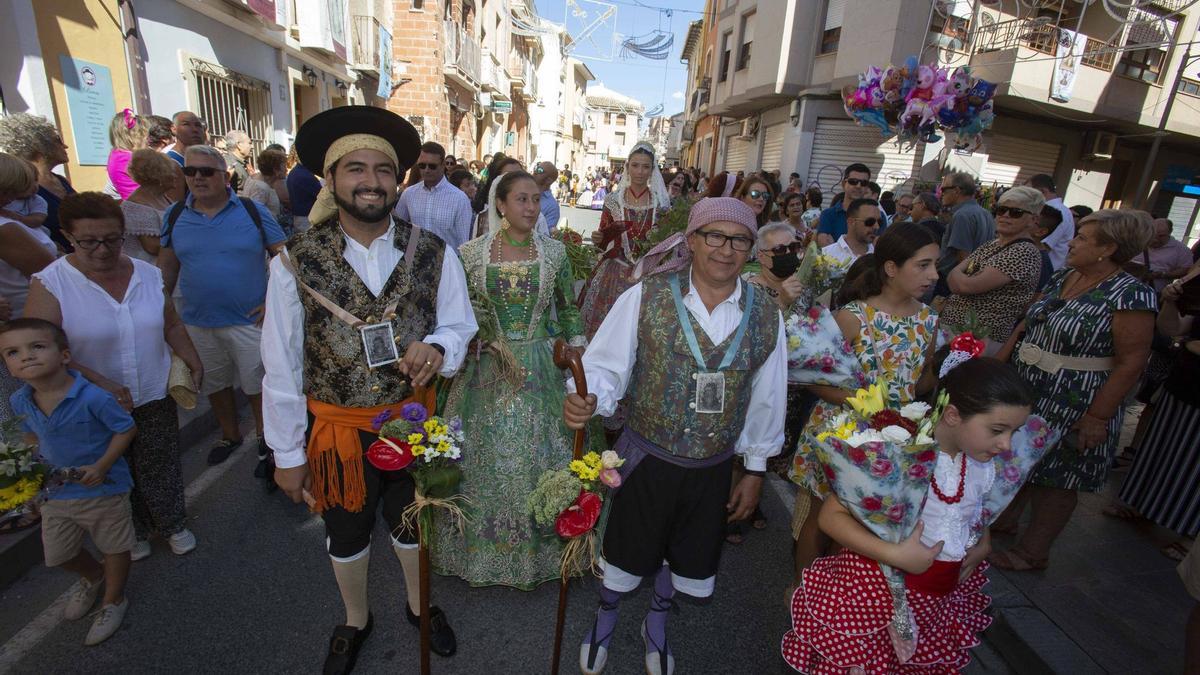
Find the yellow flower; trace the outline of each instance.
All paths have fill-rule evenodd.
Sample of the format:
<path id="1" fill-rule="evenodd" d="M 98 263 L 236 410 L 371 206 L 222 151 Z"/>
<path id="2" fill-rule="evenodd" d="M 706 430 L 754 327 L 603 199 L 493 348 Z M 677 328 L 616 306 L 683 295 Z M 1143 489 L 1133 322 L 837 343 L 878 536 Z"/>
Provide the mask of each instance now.
<path id="1" fill-rule="evenodd" d="M 794 350 L 799 348 L 801 344 L 801 339 L 797 336 L 793 335 L 788 337 L 788 350 Z"/>
<path id="2" fill-rule="evenodd" d="M 869 417 L 884 409 L 883 395 L 883 391 L 882 387 L 878 382 L 865 389 L 859 389 L 853 397 L 847 399 L 846 403 L 862 416 Z"/>
<path id="3" fill-rule="evenodd" d="M 447 454 L 450 452 L 452 445 L 447 441 L 442 439 L 437 445 L 437 451 L 441 454 Z"/>
<path id="4" fill-rule="evenodd" d="M 596 467 L 601 465 L 601 459 L 599 454 L 593 451 L 591 451 L 583 456 L 582 460 L 588 467 Z"/>
<path id="5" fill-rule="evenodd" d="M 572 460 L 569 465 L 569 470 L 582 478 L 584 478 L 588 468 L 584 462 L 580 460 Z"/>
<path id="6" fill-rule="evenodd" d="M 424 431 L 428 434 L 432 434 L 436 432 L 438 425 L 437 421 L 433 419 L 429 419 L 424 422 L 423 427 Z"/>
<path id="7" fill-rule="evenodd" d="M 426 447 L 422 445 L 412 445 L 412 453 L 414 457 L 419 457 L 423 455 L 426 451 Z"/>
<path id="8" fill-rule="evenodd" d="M 420 444 L 424 437 L 422 434 L 414 432 L 408 435 L 407 440 L 408 444 L 413 445 Z"/>

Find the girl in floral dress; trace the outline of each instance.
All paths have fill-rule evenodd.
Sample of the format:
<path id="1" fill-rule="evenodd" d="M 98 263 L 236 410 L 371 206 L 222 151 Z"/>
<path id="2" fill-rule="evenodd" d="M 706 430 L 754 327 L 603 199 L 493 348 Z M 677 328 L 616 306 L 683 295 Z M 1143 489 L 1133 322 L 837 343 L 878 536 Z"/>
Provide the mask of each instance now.
<path id="1" fill-rule="evenodd" d="M 446 406 L 447 417 L 461 416 L 464 435 L 461 491 L 470 501 L 463 508 L 467 518 L 463 535 L 447 522 L 438 527 L 432 555 L 437 573 L 459 576 L 473 586 L 504 585 L 526 590 L 558 577 L 563 543 L 554 532 L 536 528 L 525 503 L 544 470 L 561 468 L 571 460 L 573 435 L 561 421 L 565 378 L 553 362 L 552 344 L 560 336 L 575 346 L 584 345 L 578 311 L 570 300 L 573 276 L 563 243 L 533 231 L 539 214 L 540 191 L 530 174 L 515 170 L 500 178 L 489 211 L 491 232 L 462 245 L 460 253 L 472 295 L 487 298 L 476 306 L 480 326 L 495 326 L 494 344 L 480 345 L 469 355 L 462 372 L 455 378 Z"/>
<path id="2" fill-rule="evenodd" d="M 598 329 L 618 297 L 635 283 L 633 276 L 646 237 L 656 222 L 671 205 L 671 199 L 657 167 L 653 147 L 641 141 L 631 151 L 620 182 L 614 190 L 605 197 L 599 228 L 592 235 L 593 241 L 603 253 L 599 262 L 581 293 L 580 306 L 586 336 L 590 339 Z"/>
<path id="3" fill-rule="evenodd" d="M 936 261 L 940 247 L 927 229 L 911 222 L 890 227 L 877 241 L 866 270 L 841 295 L 853 299 L 835 313 L 835 317 L 842 334 L 860 361 L 869 381 L 886 381 L 890 407 L 898 408 L 933 388 L 936 374 L 923 367 L 936 348 L 936 313 L 918 300 L 937 282 Z M 854 392 L 829 386 L 810 385 L 811 390 L 819 397 L 794 457 L 791 479 L 800 485 L 793 522 L 796 583 L 800 582 L 801 571 L 826 550 L 831 541 L 818 530 L 816 519 L 819 504 L 829 493 L 822 468 L 816 458 L 813 433 L 836 415 Z"/>

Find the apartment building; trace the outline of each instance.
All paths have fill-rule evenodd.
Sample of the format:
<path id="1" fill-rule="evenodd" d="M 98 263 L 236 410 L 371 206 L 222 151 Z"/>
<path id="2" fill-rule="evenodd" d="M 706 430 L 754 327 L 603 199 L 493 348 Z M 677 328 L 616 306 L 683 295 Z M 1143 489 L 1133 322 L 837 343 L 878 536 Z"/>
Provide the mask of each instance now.
<path id="1" fill-rule="evenodd" d="M 712 138 L 713 169 L 798 171 L 809 183 L 833 190 L 846 163 L 862 161 L 870 165 L 885 189 L 904 188 L 922 180 L 935 180 L 946 167 L 971 171 L 984 185 L 1017 185 L 1035 173 L 1053 174 L 1068 204 L 1129 207 L 1140 202 L 1175 221 L 1178 237 L 1195 218 L 1200 202 L 1190 193 L 1200 171 L 1200 64 L 1184 55 L 1200 23 L 1200 10 L 1181 0 L 1171 0 L 1127 9 L 1124 20 L 1117 20 L 1103 5 L 1069 0 L 1034 3 L 909 0 L 714 0 L 683 50 L 689 66 L 688 120 L 682 137 L 703 169 L 705 139 Z M 901 64 L 910 55 L 948 67 L 970 66 L 974 75 L 996 83 L 995 122 L 976 152 L 962 153 L 937 142 L 903 148 L 874 129 L 856 126 L 845 114 L 838 92 L 871 65 Z M 1149 185 L 1138 194 L 1154 135 L 1176 82 L 1179 86 L 1158 154 L 1149 163 Z M 702 123 L 718 116 L 721 124 L 702 129 Z M 707 106 L 692 104 L 707 98 Z"/>
<path id="2" fill-rule="evenodd" d="M 537 97 L 530 107 L 533 162 L 551 161 L 560 169 L 578 166 L 583 158 L 583 111 L 586 105 L 585 96 L 588 81 L 595 78 L 585 64 L 568 56 L 572 39 L 562 26 L 542 21 L 539 39 L 542 55 L 534 75 L 538 84 Z"/>
<path id="3" fill-rule="evenodd" d="M 586 150 L 585 169 L 606 168 L 615 170 L 623 166 L 629 152 L 639 139 L 639 130 L 644 107 L 637 100 L 612 90 L 598 83 L 587 88 L 586 97 L 587 108 L 584 135 Z"/>

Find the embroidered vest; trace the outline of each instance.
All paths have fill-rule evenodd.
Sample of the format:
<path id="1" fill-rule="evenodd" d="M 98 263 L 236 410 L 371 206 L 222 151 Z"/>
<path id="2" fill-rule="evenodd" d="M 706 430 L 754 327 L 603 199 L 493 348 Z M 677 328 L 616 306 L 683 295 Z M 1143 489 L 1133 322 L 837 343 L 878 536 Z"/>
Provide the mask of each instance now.
<path id="1" fill-rule="evenodd" d="M 437 324 L 437 294 L 443 262 L 444 244 L 436 235 L 421 231 L 412 260 L 402 259 L 393 270 L 378 296 L 374 297 L 343 256 L 346 243 L 337 219 L 316 225 L 294 237 L 288 248 L 299 278 L 323 296 L 367 323 L 391 322 L 400 356 L 411 342 L 420 340 L 434 331 Z M 360 332 L 321 307 L 308 293 L 301 291 L 299 297 L 305 310 L 304 331 L 304 390 L 310 398 L 345 407 L 370 407 L 406 399 L 413 394 L 410 381 L 399 372 L 395 363 L 368 369 Z M 412 227 L 397 217 L 394 221 L 393 246 L 402 251 L 406 250 Z M 394 302 L 398 303 L 395 316 L 388 319 L 382 313 Z"/>
<path id="2" fill-rule="evenodd" d="M 672 297 L 668 274 L 657 274 L 643 280 L 638 332 L 638 353 L 624 401 L 628 410 L 628 426 L 661 448 L 678 456 L 701 459 L 733 449 L 744 425 L 750 398 L 753 373 L 770 357 L 778 338 L 778 308 L 766 293 L 756 293 L 746 334 L 729 367 L 724 372 L 725 400 L 723 413 L 695 413 L 696 374 L 699 370 L 680 325 Z M 706 363 L 712 368 L 718 366 L 736 332 L 714 346 L 705 332 L 689 313 L 695 334 Z M 686 268 L 678 272 L 685 296 L 690 269 Z M 746 285 L 742 284 L 741 309 L 745 309 Z"/>

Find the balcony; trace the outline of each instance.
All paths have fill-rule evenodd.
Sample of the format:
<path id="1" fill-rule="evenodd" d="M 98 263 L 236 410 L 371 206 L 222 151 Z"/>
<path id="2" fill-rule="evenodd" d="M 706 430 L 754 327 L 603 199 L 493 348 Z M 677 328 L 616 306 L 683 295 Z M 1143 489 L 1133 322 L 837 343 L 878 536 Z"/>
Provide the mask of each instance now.
<path id="1" fill-rule="evenodd" d="M 356 70 L 371 74 L 377 78 L 380 74 L 379 33 L 381 26 L 380 22 L 373 16 L 365 15 L 353 15 L 352 20 L 352 52 L 351 67 Z"/>
<path id="2" fill-rule="evenodd" d="M 507 70 L 510 79 L 514 87 L 523 87 L 528 81 L 528 68 L 530 61 L 528 57 L 514 48 L 510 50 L 508 59 Z"/>
<path id="3" fill-rule="evenodd" d="M 484 91 L 492 92 L 493 99 L 511 101 L 510 85 L 504 69 L 489 49 L 483 48 L 480 54 L 480 80 Z"/>
<path id="4" fill-rule="evenodd" d="M 451 21 L 444 21 L 445 43 L 443 58 L 443 72 L 446 78 L 470 90 L 477 90 L 481 88 L 482 81 L 481 66 L 481 52 L 478 44 L 472 40 L 457 24 Z"/>

